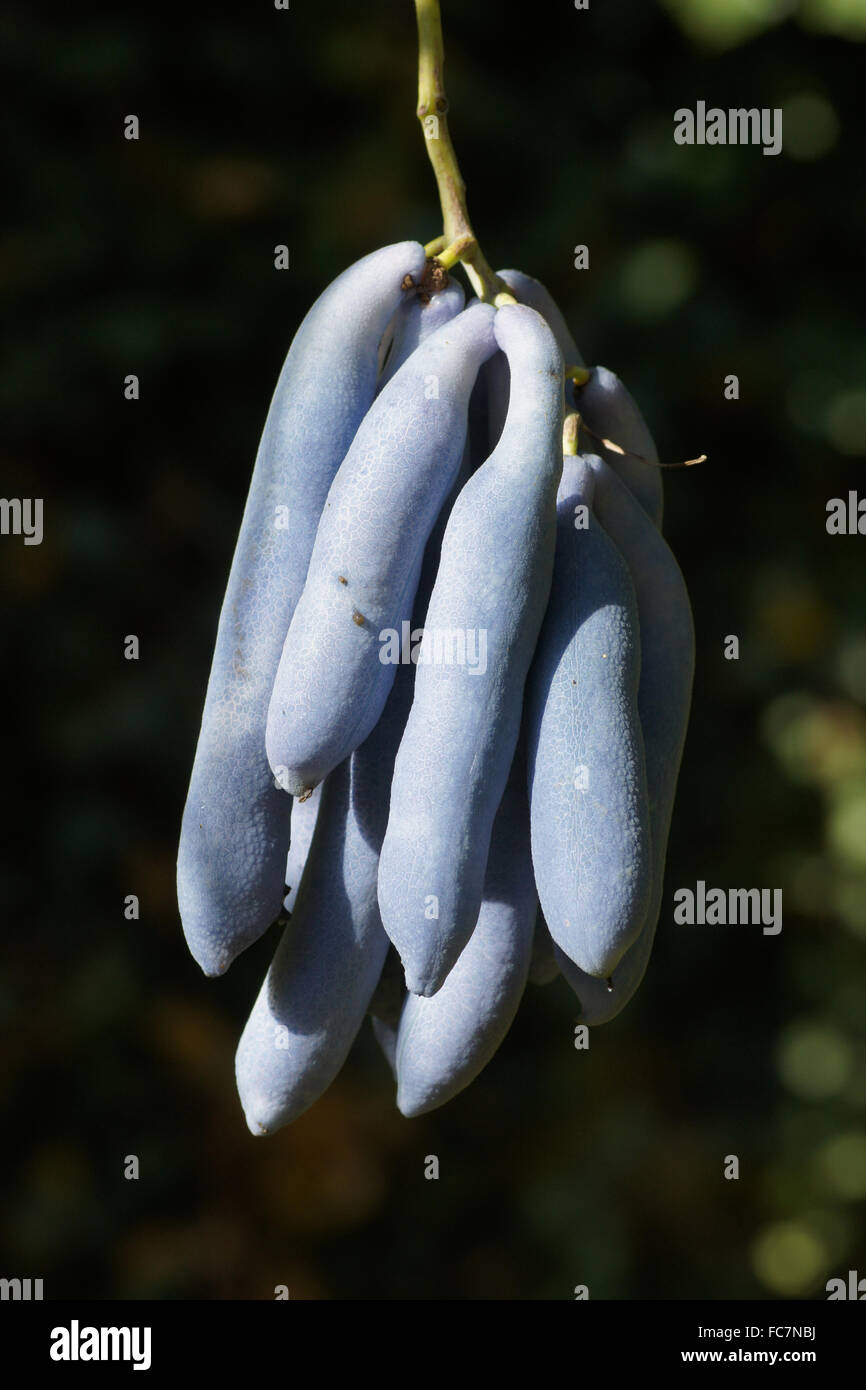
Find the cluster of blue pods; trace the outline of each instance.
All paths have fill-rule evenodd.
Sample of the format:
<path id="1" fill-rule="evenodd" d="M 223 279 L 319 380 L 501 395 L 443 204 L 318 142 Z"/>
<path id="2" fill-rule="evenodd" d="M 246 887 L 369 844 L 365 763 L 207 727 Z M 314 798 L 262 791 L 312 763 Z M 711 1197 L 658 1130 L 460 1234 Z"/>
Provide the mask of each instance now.
<path id="1" fill-rule="evenodd" d="M 667 840 L 691 697 L 695 639 L 685 581 L 661 533 L 662 487 L 654 446 L 638 408 L 616 376 L 601 367 L 568 375 L 564 367 L 584 365 L 561 315 L 543 285 L 518 271 L 500 271 L 514 303 L 471 302 L 419 243 L 403 242 L 369 254 L 338 277 L 310 309 L 291 345 L 267 415 L 222 608 L 178 854 L 178 901 L 188 947 L 206 974 L 216 976 L 276 922 L 283 933 L 238 1046 L 238 1092 L 252 1133 L 269 1133 L 303 1113 L 336 1077 L 367 1014 L 395 1077 L 399 1110 L 411 1117 L 441 1105 L 474 1080 L 503 1040 L 527 984 L 565 976 L 587 1025 L 606 1022 L 624 1007 L 643 978 L 659 917 Z M 590 446 L 563 453 L 564 416 Z"/>

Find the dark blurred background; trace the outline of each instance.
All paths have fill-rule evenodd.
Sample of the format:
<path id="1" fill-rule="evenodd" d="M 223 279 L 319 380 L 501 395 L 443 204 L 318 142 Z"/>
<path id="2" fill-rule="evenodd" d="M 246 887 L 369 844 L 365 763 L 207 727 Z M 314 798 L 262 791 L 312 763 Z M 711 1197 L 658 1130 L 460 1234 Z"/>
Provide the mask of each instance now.
<path id="1" fill-rule="evenodd" d="M 174 897 L 174 856 L 217 618 L 261 425 L 290 336 L 316 295 L 352 260 L 384 243 L 440 233 L 435 189 L 415 116 L 415 29 L 409 0 L 295 2 L 286 14 L 270 6 L 4 6 L 0 27 L 7 138 L 0 285 L 5 313 L 0 386 L 4 496 L 45 498 L 43 545 L 2 537 L 8 822 L 3 879 L 1 1275 L 44 1277 L 46 1297 L 269 1298 L 281 1283 L 298 1299 L 568 1299 L 584 1283 L 593 1298 L 823 1297 L 826 1278 L 866 1268 L 866 635 L 865 538 L 826 535 L 826 500 L 864 485 L 866 410 L 863 265 L 862 94 L 865 0 L 610 0 L 579 13 L 568 3 L 533 6 L 506 20 L 500 5 L 444 3 L 450 117 L 476 230 L 493 266 L 515 266 L 544 280 L 568 317 L 586 360 L 615 368 L 641 404 L 666 461 L 710 454 L 705 466 L 666 474 L 666 531 L 690 584 L 699 639 L 695 700 L 670 848 L 665 912 L 647 980 L 627 1012 L 574 1051 L 575 1002 L 564 982 L 529 990 L 510 1036 L 481 1079 L 438 1114 L 405 1121 L 368 1024 L 333 1089 L 291 1128 L 263 1141 L 248 1135 L 233 1087 L 233 1049 L 275 943 L 273 931 L 216 983 L 202 978 L 183 942 Z M 673 111 L 706 104 L 785 108 L 784 152 L 674 145 Z M 672 892 L 695 883 L 784 889 L 784 929 L 674 926 Z M 141 401 L 124 401 L 125 374 L 141 376 Z M 275 244 L 289 244 L 291 270 L 273 270 Z M 723 660 L 725 635 L 740 635 L 741 660 Z M 590 245 L 590 270 L 572 269 L 576 244 Z M 424 1181 L 426 1154 L 440 1156 L 441 1180 Z M 125 635 L 139 635 L 141 659 L 123 660 Z M 740 401 L 723 399 L 726 374 L 740 376 Z M 726 1154 L 740 1156 L 740 1181 L 723 1179 Z M 141 920 L 123 918 L 128 893 L 141 896 Z M 128 113 L 140 116 L 141 140 L 123 140 Z M 130 1154 L 140 1157 L 139 1181 L 122 1176 Z"/>

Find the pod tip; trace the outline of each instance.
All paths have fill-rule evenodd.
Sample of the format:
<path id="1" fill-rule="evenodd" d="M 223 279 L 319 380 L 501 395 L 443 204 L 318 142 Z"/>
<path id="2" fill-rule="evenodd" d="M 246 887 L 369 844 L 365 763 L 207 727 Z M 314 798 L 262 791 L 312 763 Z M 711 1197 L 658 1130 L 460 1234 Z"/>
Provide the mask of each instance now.
<path id="1" fill-rule="evenodd" d="M 442 981 L 435 977 L 431 977 L 420 971 L 411 971 L 407 969 L 405 973 L 406 987 L 410 994 L 416 995 L 425 998 L 429 998 L 436 994 L 441 987 Z"/>
<path id="2" fill-rule="evenodd" d="M 414 1092 L 404 1084 L 398 1084 L 396 1102 L 397 1108 L 404 1117 L 410 1119 L 418 1117 L 429 1109 L 434 1107 L 435 1103 L 423 1092 Z"/>
<path id="3" fill-rule="evenodd" d="M 261 1094 L 244 1097 L 242 1088 L 239 1083 L 239 1092 L 244 1115 L 249 1132 L 256 1137 L 267 1136 L 279 1127 L 279 1122 L 275 1124 L 267 1101 Z"/>
<path id="4" fill-rule="evenodd" d="M 214 979 L 218 978 L 224 975 L 227 971 L 231 962 L 230 960 L 225 960 L 221 958 L 219 961 L 210 963 L 207 965 L 201 964 L 202 971 L 207 978 Z"/>
<path id="5" fill-rule="evenodd" d="M 191 954 L 205 976 L 212 979 L 217 978 L 225 974 L 235 958 L 234 953 L 226 950 L 224 946 L 216 946 L 210 941 L 193 945 L 187 937 L 187 944 Z"/>

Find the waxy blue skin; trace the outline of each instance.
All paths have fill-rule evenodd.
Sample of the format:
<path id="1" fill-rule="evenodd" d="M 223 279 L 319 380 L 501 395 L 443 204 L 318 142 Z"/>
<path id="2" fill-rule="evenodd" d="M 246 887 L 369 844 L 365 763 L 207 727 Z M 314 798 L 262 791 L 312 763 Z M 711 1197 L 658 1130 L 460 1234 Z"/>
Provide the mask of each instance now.
<path id="1" fill-rule="evenodd" d="M 369 1008 L 374 1035 L 396 1080 L 396 1048 L 400 1019 L 406 994 L 403 970 L 395 951 L 391 947 Z"/>
<path id="2" fill-rule="evenodd" d="M 465 302 L 464 290 L 458 281 L 450 280 L 448 284 L 425 303 L 418 294 L 410 295 L 398 308 L 391 325 L 391 346 L 378 380 L 376 392 L 377 397 L 415 350 L 437 330 L 463 310 Z"/>
<path id="3" fill-rule="evenodd" d="M 470 425 L 460 471 L 451 493 L 436 522 L 425 550 L 413 615 L 413 628 L 416 632 L 423 626 L 438 568 L 444 531 L 454 502 L 477 465 L 486 454 L 486 420 L 479 420 L 479 428 L 473 432 L 473 405 L 481 386 L 479 377 L 470 406 Z M 396 1048 L 400 1017 L 406 993 L 403 969 L 396 951 L 391 947 L 369 1009 L 374 1034 L 396 1080 Z M 403 679 L 410 680 L 414 691 L 414 668 L 409 674 L 398 670 L 395 685 Z M 486 414 L 486 404 L 477 403 L 479 414 Z"/>
<path id="4" fill-rule="evenodd" d="M 561 464 L 562 384 L 560 352 L 546 323 L 528 306 L 507 306 L 496 313 L 496 341 L 509 358 L 514 383 L 507 422 L 497 449 L 467 482 L 454 505 L 445 534 L 437 577 L 427 615 L 427 632 L 486 633 L 486 669 L 444 662 L 417 665 L 414 701 L 394 769 L 389 820 L 379 869 L 379 900 L 385 929 L 399 952 L 410 991 L 430 996 L 441 986 L 471 934 L 481 906 L 490 835 L 517 743 L 524 683 L 548 598 L 555 541 L 555 494 Z"/>
<path id="5" fill-rule="evenodd" d="M 657 526 L 661 528 L 663 507 L 663 484 L 655 445 L 637 404 L 617 376 L 604 367 L 593 367 L 588 383 L 578 387 L 572 382 L 566 383 L 566 409 L 577 408 L 593 435 L 581 435 L 581 448 L 603 458 L 635 495 Z M 639 457 L 621 456 L 601 445 L 600 438 L 608 439 Z"/>
<path id="6" fill-rule="evenodd" d="M 641 640 L 641 668 L 638 703 L 645 748 L 653 863 L 653 889 L 646 920 L 639 936 L 614 969 L 609 985 L 582 972 L 558 951 L 559 966 L 581 1002 L 581 1021 L 594 1025 L 609 1021 L 626 1005 L 641 982 L 651 951 L 662 900 L 666 853 L 676 786 L 689 716 L 695 657 L 694 629 L 687 588 L 676 561 L 666 543 L 622 481 L 599 457 L 588 457 L 596 478 L 593 505 L 597 517 L 629 567 L 637 598 Z"/>
<path id="7" fill-rule="evenodd" d="M 321 797 L 321 783 L 305 801 L 296 798 L 292 799 L 290 829 L 290 842 L 285 871 L 285 884 L 289 890 L 284 895 L 283 907 L 289 911 L 293 909 L 304 868 L 309 854 L 318 814 Z"/>
<path id="8" fill-rule="evenodd" d="M 306 583 L 285 640 L 268 712 L 266 742 L 269 762 L 287 789 L 296 795 L 316 784 L 366 738 L 378 720 L 393 681 L 395 666 L 381 661 L 383 631 L 396 630 L 410 617 L 424 546 L 459 469 L 466 441 L 468 400 L 480 366 L 495 350 L 492 306 L 477 303 L 430 335 L 397 371 L 371 407 L 332 484 L 319 525 Z"/>
<path id="9" fill-rule="evenodd" d="M 236 1059 L 237 1084 L 250 1130 L 259 1135 L 293 1121 L 323 1093 L 341 1068 L 368 1008 L 382 1006 L 381 976 L 390 944 L 382 928 L 377 899 L 379 854 L 388 818 L 391 779 L 396 752 L 411 705 L 415 671 L 412 665 L 400 665 L 380 722 L 360 748 L 329 774 L 313 797 L 321 798 L 316 827 L 288 925 L 242 1037 Z M 458 478 L 434 526 L 420 568 L 412 623 L 422 623 L 435 577 L 441 537 L 454 496 L 471 469 L 467 450 Z M 443 309 L 423 322 L 421 340 L 441 314 Z M 387 1042 L 388 1023 L 379 1023 Z M 399 331 L 393 349 L 400 351 Z M 287 1046 L 274 1046 L 279 1037 Z"/>
<path id="10" fill-rule="evenodd" d="M 535 926 L 529 974 L 530 982 L 541 987 L 550 983 L 557 978 L 560 972 L 554 946 L 542 914 L 539 909 Z"/>
<path id="11" fill-rule="evenodd" d="M 546 320 L 558 344 L 565 365 L 583 365 L 583 360 L 564 318 L 554 300 L 547 290 L 539 281 L 517 270 L 507 269 L 498 272 L 520 302 L 534 309 Z"/>
<path id="12" fill-rule="evenodd" d="M 580 388 L 566 380 L 565 410 L 578 409 L 594 435 L 609 439 L 641 457 L 620 456 L 601 445 L 596 437 L 589 439 L 587 451 L 601 455 L 630 488 L 660 528 L 664 501 L 662 478 L 657 466 L 658 457 L 654 442 L 637 404 L 617 376 L 604 367 L 595 367 L 588 383 Z M 556 303 L 542 284 L 519 271 L 507 269 L 498 272 L 520 301 L 537 310 L 547 321 L 557 340 L 565 365 L 584 366 L 584 360 Z M 498 354 L 486 367 L 493 404 L 491 411 L 491 448 L 495 443 L 502 425 L 508 390 L 508 370 Z"/>
<path id="13" fill-rule="evenodd" d="M 464 305 L 464 292 L 459 284 L 453 281 L 425 303 L 417 294 L 409 295 L 399 307 L 389 326 L 388 340 L 390 347 L 386 365 L 379 375 L 376 395 L 417 347 L 438 328 L 461 312 Z M 291 837 L 284 882 L 290 887 L 284 899 L 284 907 L 291 911 L 309 851 L 319 805 L 322 783 L 304 801 L 293 798 L 291 817 Z M 444 519 L 440 525 L 444 531 Z"/>
<path id="14" fill-rule="evenodd" d="M 236 1081 L 249 1129 L 256 1135 L 272 1132 L 297 1118 L 326 1090 L 341 1068 L 360 1027 L 379 978 L 389 944 L 381 925 L 376 896 L 378 853 L 386 822 L 391 764 L 405 717 L 407 700 L 393 698 L 409 692 L 396 688 L 372 738 L 329 775 L 323 786 L 315 832 L 292 914 L 240 1040 L 236 1058 Z"/>
<path id="15" fill-rule="evenodd" d="M 646 918 L 652 884 L 652 862 L 644 749 L 637 704 L 640 657 L 640 638 L 634 588 L 625 562 L 591 513 L 587 529 L 577 529 L 574 521 L 584 519 L 593 491 L 593 472 L 582 458 L 565 457 L 558 497 L 556 559 L 551 596 L 526 688 L 532 852 L 538 895 L 551 937 L 567 957 L 587 973 L 606 978 L 637 937 Z"/>
<path id="16" fill-rule="evenodd" d="M 497 273 L 514 293 L 519 302 L 532 308 L 544 318 L 554 335 L 565 365 L 582 365 L 583 361 L 560 310 L 546 288 L 537 280 L 517 270 L 507 269 Z M 489 402 L 489 448 L 493 449 L 498 442 L 507 413 L 510 385 L 510 372 L 505 354 L 498 352 L 485 366 L 483 370 Z M 569 399 L 568 408 L 573 408 Z"/>
<path id="17" fill-rule="evenodd" d="M 441 1106 L 470 1084 L 489 1062 L 511 1026 L 524 991 L 532 953 L 533 929 L 538 905 L 533 878 L 530 852 L 525 760 L 519 749 L 492 830 L 482 903 L 474 931 L 441 988 L 430 998 L 407 994 L 393 1047 L 393 1063 L 398 1084 L 397 1106 L 405 1116 L 416 1116 Z M 376 1030 L 387 1056 L 394 1036 L 385 1029 Z"/>
<path id="18" fill-rule="evenodd" d="M 288 845 L 290 801 L 276 785 L 265 754 L 266 714 L 284 640 L 305 580 L 318 522 L 331 482 L 374 397 L 379 341 L 405 294 L 401 284 L 406 274 L 419 279 L 425 268 L 424 250 L 418 243 L 406 242 L 372 253 L 345 271 L 317 300 L 295 335 L 273 396 L 256 461 L 223 606 L 180 838 L 177 879 L 179 908 L 189 949 L 207 975 L 218 975 L 271 924 L 280 910 Z M 335 352 L 339 360 L 340 390 L 334 390 Z M 278 528 L 278 508 L 285 508 L 286 526 Z"/>
<path id="19" fill-rule="evenodd" d="M 399 1024 L 374 1014 L 370 1017 L 374 1035 L 396 1081 L 396 1050 Z"/>

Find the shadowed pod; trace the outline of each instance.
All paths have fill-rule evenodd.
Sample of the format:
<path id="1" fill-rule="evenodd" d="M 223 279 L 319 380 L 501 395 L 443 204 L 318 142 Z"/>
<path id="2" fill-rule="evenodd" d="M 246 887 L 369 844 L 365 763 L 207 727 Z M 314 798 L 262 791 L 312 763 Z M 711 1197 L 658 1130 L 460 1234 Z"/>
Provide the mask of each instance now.
<path id="1" fill-rule="evenodd" d="M 628 565 L 637 598 L 641 651 L 638 705 L 645 750 L 652 851 L 652 892 L 646 919 L 639 936 L 614 968 L 609 985 L 587 974 L 557 951 L 560 968 L 580 999 L 582 1020 L 593 1025 L 611 1020 L 628 1002 L 640 983 L 648 963 L 661 906 L 669 830 L 690 709 L 695 655 L 694 628 L 686 584 L 668 545 L 622 481 L 599 457 L 589 457 L 586 461 L 595 474 L 594 512 Z"/>
<path id="2" fill-rule="evenodd" d="M 482 902 L 474 931 L 440 989 L 430 998 L 407 993 L 393 1041 L 392 1064 L 397 1074 L 397 1106 L 405 1116 L 415 1116 L 441 1106 L 470 1084 L 490 1061 L 511 1026 L 525 988 L 532 953 L 533 931 L 538 905 L 532 873 L 524 749 L 519 744 L 491 835 Z M 382 1027 L 377 1033 L 386 1049 L 391 1043 Z"/>
<path id="3" fill-rule="evenodd" d="M 380 352 L 381 362 L 376 388 L 377 395 L 402 364 L 431 333 L 460 312 L 464 304 L 464 291 L 458 283 L 452 282 L 434 296 L 410 293 L 399 306 L 383 336 Z M 310 847 L 319 805 L 322 783 L 304 801 L 294 797 L 291 814 L 291 838 L 285 877 L 288 891 L 283 906 L 290 911 L 297 895 L 297 890 Z"/>
<path id="4" fill-rule="evenodd" d="M 560 974 L 554 946 L 542 914 L 539 907 L 536 919 L 529 973 L 530 982 L 539 986 L 544 986 L 553 982 Z"/>
<path id="5" fill-rule="evenodd" d="M 278 381 L 264 427 L 224 599 L 179 844 L 177 878 L 179 908 L 189 949 L 207 975 L 222 974 L 235 956 L 265 931 L 280 911 L 289 838 L 290 803 L 276 786 L 265 755 L 264 736 L 267 710 L 284 640 L 305 580 L 319 519 L 331 482 L 374 397 L 379 341 L 405 294 L 404 277 L 421 277 L 425 267 L 424 249 L 416 242 L 404 242 L 372 253 L 343 272 L 316 301 L 296 333 Z M 334 391 L 334 362 L 340 361 L 341 389 Z"/>
<path id="6" fill-rule="evenodd" d="M 287 858 L 285 876 L 286 891 L 283 906 L 289 912 L 293 909 L 304 868 L 309 854 L 321 800 L 321 791 L 324 784 L 320 784 L 309 797 L 304 800 L 293 798 L 291 808 L 291 839 Z"/>
<path id="7" fill-rule="evenodd" d="M 238 1089 L 250 1131 L 265 1134 L 296 1119 L 326 1090 L 338 1073 L 358 1032 L 379 979 L 389 944 L 381 925 L 376 892 L 379 848 L 386 824 L 391 769 L 411 697 L 411 682 L 396 682 L 375 732 L 359 749 L 330 773 L 323 786 L 317 823 L 292 914 L 240 1040 L 235 1064 Z"/>
<path id="8" fill-rule="evenodd" d="M 663 503 L 663 483 L 655 445 L 638 406 L 619 378 L 605 367 L 591 368 L 589 380 L 580 387 L 573 382 L 566 383 L 566 409 L 577 408 L 592 434 L 584 453 L 592 452 L 602 457 L 629 488 L 660 529 L 662 523 Z M 607 448 L 601 442 L 602 438 L 610 440 L 629 453 L 621 455 Z"/>
<path id="9" fill-rule="evenodd" d="M 304 589 L 286 636 L 268 712 L 266 742 L 269 762 L 288 791 L 299 795 L 315 785 L 370 734 L 381 713 L 394 676 L 394 665 L 382 662 L 380 635 L 410 618 L 424 546 L 459 469 L 466 438 L 469 399 L 481 363 L 494 352 L 493 307 L 477 303 L 443 325 L 419 346 L 395 373 L 371 407 L 330 488 L 317 533 Z"/>
<path id="10" fill-rule="evenodd" d="M 639 933 L 646 916 L 651 888 L 651 850 L 644 748 L 637 704 L 640 657 L 640 640 L 635 593 L 626 564 L 590 511 L 594 474 L 583 458 L 566 456 L 558 494 L 556 558 L 550 599 L 527 683 L 527 715 L 532 857 L 540 902 L 551 936 L 565 955 L 589 974 L 606 978 Z"/>
<path id="11" fill-rule="evenodd" d="M 561 356 L 550 330 L 534 309 L 509 305 L 496 313 L 496 342 L 509 358 L 514 382 L 505 428 L 497 448 L 463 488 L 449 519 L 427 618 L 427 632 L 474 634 L 485 641 L 485 669 L 456 661 L 429 660 L 418 665 L 413 705 L 395 765 L 389 821 L 380 863 L 379 898 L 385 928 L 400 954 L 411 991 L 427 995 L 439 988 L 468 940 L 478 918 L 491 831 L 516 746 L 524 684 L 549 593 L 555 535 L 555 492 L 561 461 L 562 389 Z"/>
<path id="12" fill-rule="evenodd" d="M 431 296 L 416 293 L 406 298 L 399 306 L 389 326 L 388 348 L 376 386 L 376 396 L 380 394 L 397 372 L 419 347 L 441 327 L 455 318 L 464 309 L 465 293 L 458 281 L 450 280 L 442 289 Z"/>
<path id="13" fill-rule="evenodd" d="M 269 1132 L 296 1119 L 325 1091 L 342 1067 L 379 983 L 389 944 L 382 927 L 376 895 L 379 855 L 387 821 L 394 759 L 412 699 L 415 667 L 401 664 L 377 727 L 355 752 L 328 775 L 317 792 L 320 804 L 311 845 L 302 870 L 292 915 L 240 1041 L 236 1061 L 237 1085 L 250 1130 L 257 1135 Z M 420 570 L 412 622 L 422 625 L 438 565 L 439 549 L 450 506 L 472 469 L 469 449 L 465 447 L 459 475 L 431 533 Z M 392 350 L 401 353 L 401 343 L 422 341 L 441 321 L 444 305 L 434 313 L 419 303 L 407 309 L 408 338 L 398 332 Z M 303 812 L 309 803 L 294 801 L 294 810 Z M 452 296 L 450 304 L 455 313 L 460 306 Z"/>
<path id="14" fill-rule="evenodd" d="M 560 351 L 564 365 L 582 365 L 582 358 L 568 327 L 557 305 L 547 290 L 539 281 L 517 270 L 506 269 L 498 272 L 499 277 L 513 292 L 519 302 L 532 308 L 544 318 L 552 332 Z M 499 350 L 483 368 L 489 397 L 489 445 L 492 450 L 499 440 L 507 413 L 510 388 L 510 370 L 506 355 Z M 572 409 L 570 398 L 564 396 L 564 408 Z"/>

